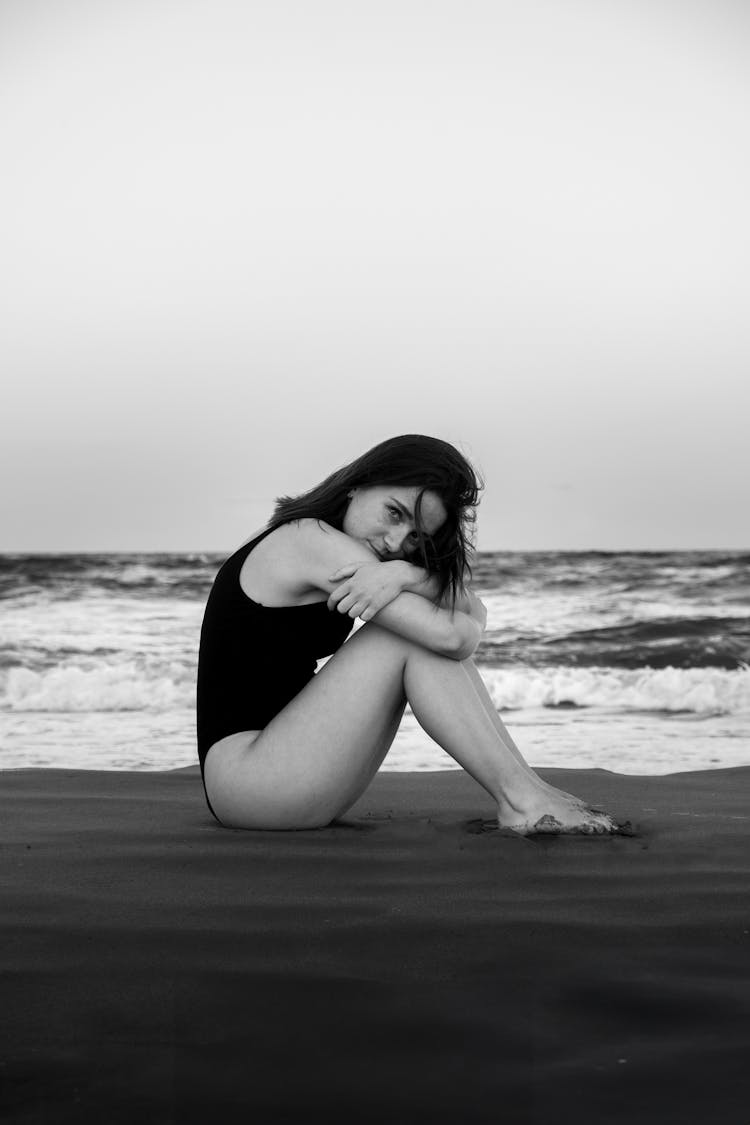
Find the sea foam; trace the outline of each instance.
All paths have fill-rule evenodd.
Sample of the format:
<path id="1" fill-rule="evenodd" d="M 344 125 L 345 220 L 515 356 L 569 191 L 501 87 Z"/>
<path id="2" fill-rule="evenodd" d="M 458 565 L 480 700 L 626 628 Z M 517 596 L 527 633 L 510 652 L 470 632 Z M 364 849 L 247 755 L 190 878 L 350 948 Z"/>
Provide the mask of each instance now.
<path id="1" fill-rule="evenodd" d="M 493 701 L 498 710 L 569 706 L 590 708 L 597 707 L 621 711 L 647 711 L 688 712 L 705 715 L 714 715 L 750 712 L 750 669 L 683 668 L 597 669 L 591 668 L 483 669 L 483 674 Z"/>
<path id="2" fill-rule="evenodd" d="M 10 669 L 0 687 L 0 708 L 12 711 L 84 712 L 93 711 L 159 711 L 192 706 L 194 702 L 195 683 L 194 670 L 173 665 L 155 673 L 131 662 L 85 669 L 75 665 L 58 667 L 42 672 L 21 668 Z"/>
<path id="3" fill-rule="evenodd" d="M 740 714 L 750 711 L 750 669 L 672 668 L 626 670 L 559 667 L 506 669 L 481 668 L 494 704 L 500 711 L 545 707 L 603 708 L 620 711 L 690 712 L 701 715 Z M 134 662 L 102 664 L 95 667 L 59 666 L 43 671 L 12 667 L 0 681 L 0 709 L 17 712 L 156 711 L 193 707 L 195 695 L 195 666 L 174 661 L 166 664 L 156 661 L 145 665 Z"/>

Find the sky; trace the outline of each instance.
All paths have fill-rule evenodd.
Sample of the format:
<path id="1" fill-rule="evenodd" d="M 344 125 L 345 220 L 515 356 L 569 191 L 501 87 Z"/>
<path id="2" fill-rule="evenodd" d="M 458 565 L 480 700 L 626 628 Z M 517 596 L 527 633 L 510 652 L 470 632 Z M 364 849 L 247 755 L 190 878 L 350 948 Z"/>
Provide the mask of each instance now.
<path id="1" fill-rule="evenodd" d="M 480 549 L 750 548 L 750 130 L 750 7 L 742 0 L 377 0 L 0 0 L 0 367 L 3 389 L 0 423 L 0 551 L 230 550 L 265 523 L 276 496 L 303 491 L 384 437 L 409 432 L 436 434 L 460 447 L 486 479 L 478 524 Z"/>

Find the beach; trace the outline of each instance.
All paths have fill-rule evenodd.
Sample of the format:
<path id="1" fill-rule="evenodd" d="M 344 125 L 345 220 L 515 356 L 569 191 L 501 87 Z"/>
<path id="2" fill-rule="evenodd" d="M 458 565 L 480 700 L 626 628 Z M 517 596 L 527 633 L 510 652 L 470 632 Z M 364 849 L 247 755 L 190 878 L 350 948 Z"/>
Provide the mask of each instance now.
<path id="1" fill-rule="evenodd" d="M 747 1119 L 750 1000 L 748 989 L 750 929 L 750 767 L 650 776 L 623 775 L 603 770 L 540 770 L 544 778 L 633 823 L 632 837 L 505 837 L 494 829 L 492 800 L 463 772 L 381 773 L 344 820 L 326 829 L 289 833 L 226 831 L 206 810 L 197 768 L 158 772 L 23 769 L 2 771 L 2 1030 L 0 1116 L 7 1123 L 233 1122 L 510 1123 L 579 1122 L 742 1125 Z"/>

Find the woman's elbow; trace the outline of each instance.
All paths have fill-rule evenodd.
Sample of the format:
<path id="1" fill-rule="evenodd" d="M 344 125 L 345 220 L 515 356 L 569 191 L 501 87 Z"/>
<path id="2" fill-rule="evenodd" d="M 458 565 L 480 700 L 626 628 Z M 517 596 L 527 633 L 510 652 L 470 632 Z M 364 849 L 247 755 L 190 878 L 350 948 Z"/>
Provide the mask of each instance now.
<path id="1" fill-rule="evenodd" d="M 460 662 L 471 657 L 477 649 L 481 635 L 480 631 L 473 621 L 469 621 L 465 627 L 452 629 L 446 640 L 443 654 L 450 659 Z"/>

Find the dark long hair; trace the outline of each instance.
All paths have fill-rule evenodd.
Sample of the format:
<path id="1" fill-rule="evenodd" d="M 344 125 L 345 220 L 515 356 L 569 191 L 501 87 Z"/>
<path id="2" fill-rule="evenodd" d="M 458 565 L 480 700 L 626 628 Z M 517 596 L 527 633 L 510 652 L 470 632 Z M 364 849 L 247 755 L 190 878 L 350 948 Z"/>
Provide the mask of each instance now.
<path id="1" fill-rule="evenodd" d="M 420 490 L 415 507 L 415 520 L 418 544 L 413 558 L 438 579 L 441 597 L 448 593 L 453 600 L 471 576 L 470 560 L 474 551 L 473 531 L 476 520 L 475 510 L 483 483 L 467 459 L 449 443 L 437 438 L 409 433 L 383 441 L 352 462 L 338 469 L 314 488 L 295 497 L 278 497 L 269 526 L 273 528 L 300 518 L 315 518 L 341 530 L 351 488 L 384 485 L 417 486 Z M 433 538 L 426 536 L 421 523 L 421 500 L 425 490 L 439 495 L 447 512 L 447 520 Z"/>

